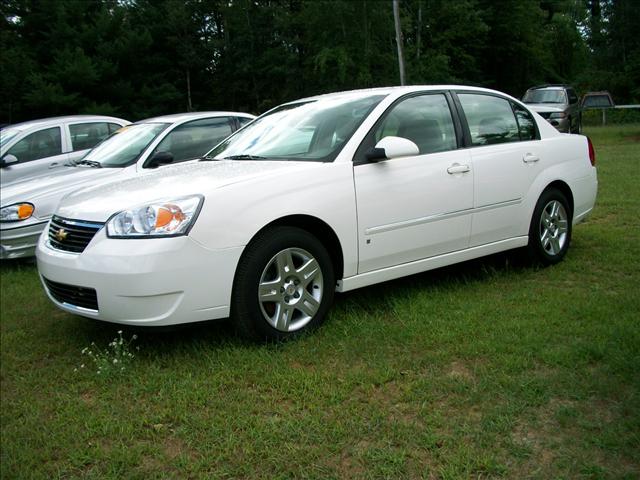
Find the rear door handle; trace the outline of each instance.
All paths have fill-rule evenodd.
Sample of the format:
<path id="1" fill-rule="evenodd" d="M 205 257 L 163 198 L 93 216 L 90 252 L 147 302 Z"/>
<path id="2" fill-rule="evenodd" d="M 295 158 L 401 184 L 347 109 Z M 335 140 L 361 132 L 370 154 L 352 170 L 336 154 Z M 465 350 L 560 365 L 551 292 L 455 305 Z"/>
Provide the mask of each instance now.
<path id="1" fill-rule="evenodd" d="M 523 157 L 523 162 L 528 163 L 534 163 L 539 161 L 540 159 L 538 156 L 530 153 L 526 153 Z"/>
<path id="2" fill-rule="evenodd" d="M 50 164 L 49 167 L 50 168 L 52 168 L 58 166 L 58 162 L 54 162 Z"/>
<path id="3" fill-rule="evenodd" d="M 450 174 L 454 174 L 465 173 L 470 171 L 470 167 L 467 165 L 462 165 L 455 163 L 448 168 L 447 167 L 447 172 Z"/>

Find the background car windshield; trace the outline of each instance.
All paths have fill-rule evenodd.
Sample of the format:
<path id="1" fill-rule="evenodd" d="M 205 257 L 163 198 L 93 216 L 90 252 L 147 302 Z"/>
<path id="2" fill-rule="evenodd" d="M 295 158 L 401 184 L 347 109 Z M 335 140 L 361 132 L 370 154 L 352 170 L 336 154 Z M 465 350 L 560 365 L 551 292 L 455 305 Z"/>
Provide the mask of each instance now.
<path id="1" fill-rule="evenodd" d="M 228 158 L 241 160 L 252 159 L 304 160 L 317 161 L 333 161 L 344 144 L 351 136 L 364 119 L 382 99 L 384 95 L 351 96 L 334 96 L 329 98 L 285 105 L 267 113 L 227 140 L 206 155 L 218 159 Z"/>
<path id="2" fill-rule="evenodd" d="M 4 146 L 21 131 L 22 130 L 20 130 L 16 128 L 5 128 L 1 130 L 0 131 L 0 148 Z"/>
<path id="3" fill-rule="evenodd" d="M 567 103 L 565 94 L 563 90 L 531 90 L 526 93 L 523 99 L 524 102 L 529 103 Z"/>
<path id="4" fill-rule="evenodd" d="M 165 123 L 144 123 L 124 127 L 120 132 L 113 135 L 98 145 L 85 156 L 83 160 L 87 160 L 99 162 L 104 167 L 125 167 L 134 163 L 148 146 L 169 124 Z"/>

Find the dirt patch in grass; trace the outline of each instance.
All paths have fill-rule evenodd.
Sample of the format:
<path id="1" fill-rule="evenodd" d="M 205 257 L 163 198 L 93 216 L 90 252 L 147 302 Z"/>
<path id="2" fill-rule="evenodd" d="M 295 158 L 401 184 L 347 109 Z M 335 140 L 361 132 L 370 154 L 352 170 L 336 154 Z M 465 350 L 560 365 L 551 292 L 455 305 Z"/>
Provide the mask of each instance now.
<path id="1" fill-rule="evenodd" d="M 453 361 L 449 366 L 447 373 L 447 375 L 451 378 L 461 379 L 470 382 L 476 380 L 471 370 L 463 363 L 459 361 Z"/>

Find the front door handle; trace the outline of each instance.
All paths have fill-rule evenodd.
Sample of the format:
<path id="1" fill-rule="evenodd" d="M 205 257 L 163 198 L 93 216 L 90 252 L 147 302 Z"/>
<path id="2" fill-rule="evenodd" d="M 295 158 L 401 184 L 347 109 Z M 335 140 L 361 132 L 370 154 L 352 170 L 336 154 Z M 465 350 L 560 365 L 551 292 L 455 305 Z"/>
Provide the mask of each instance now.
<path id="1" fill-rule="evenodd" d="M 523 162 L 528 163 L 534 163 L 539 161 L 540 159 L 538 156 L 530 153 L 526 153 L 523 157 Z"/>
<path id="2" fill-rule="evenodd" d="M 58 162 L 54 162 L 50 164 L 49 167 L 50 168 L 52 168 L 58 166 Z"/>
<path id="3" fill-rule="evenodd" d="M 448 168 L 447 167 L 447 172 L 450 174 L 454 174 L 465 173 L 470 171 L 470 167 L 467 165 L 461 165 L 457 163 L 455 163 Z"/>

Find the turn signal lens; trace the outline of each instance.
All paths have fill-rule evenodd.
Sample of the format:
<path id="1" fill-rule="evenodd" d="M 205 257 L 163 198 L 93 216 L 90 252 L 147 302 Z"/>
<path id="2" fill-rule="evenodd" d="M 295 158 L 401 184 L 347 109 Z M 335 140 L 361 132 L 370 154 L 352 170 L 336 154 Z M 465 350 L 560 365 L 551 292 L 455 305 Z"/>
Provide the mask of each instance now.
<path id="1" fill-rule="evenodd" d="M 0 209 L 0 222 L 11 222 L 25 220 L 31 217 L 35 209 L 33 205 L 29 203 L 20 203 L 4 207 Z"/>

